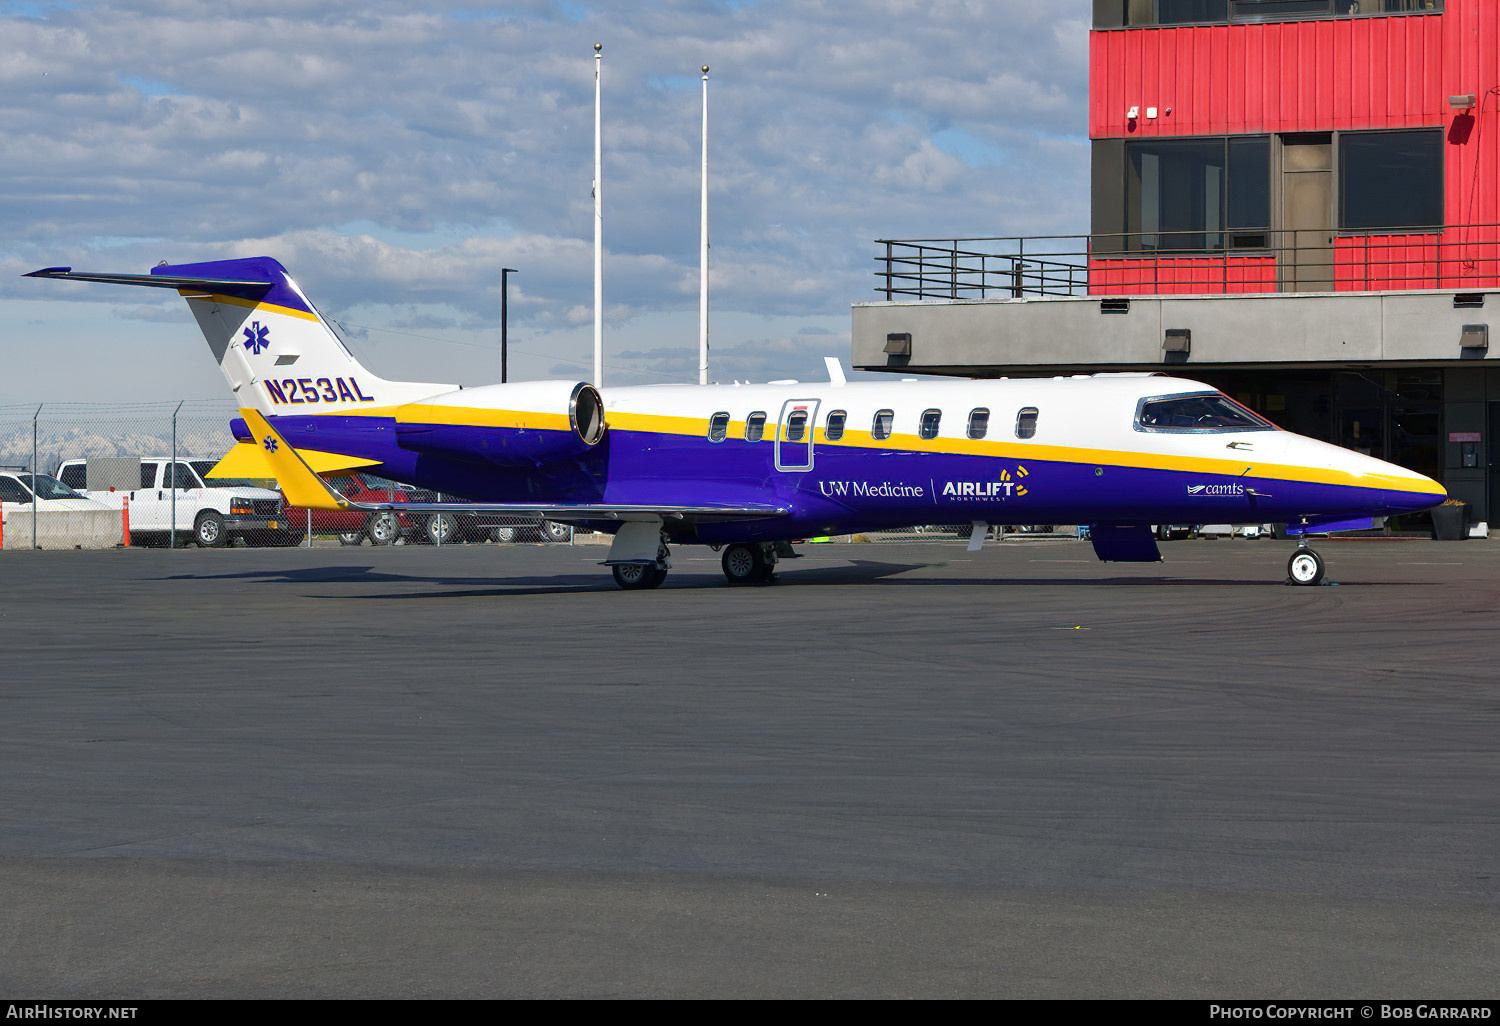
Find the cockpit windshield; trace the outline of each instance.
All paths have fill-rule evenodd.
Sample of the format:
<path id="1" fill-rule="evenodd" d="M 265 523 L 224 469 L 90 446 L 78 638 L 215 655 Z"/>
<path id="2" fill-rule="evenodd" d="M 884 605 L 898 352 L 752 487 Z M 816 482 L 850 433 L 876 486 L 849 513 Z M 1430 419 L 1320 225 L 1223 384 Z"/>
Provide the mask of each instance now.
<path id="1" fill-rule="evenodd" d="M 1274 424 L 1218 391 L 1197 394 L 1160 397 L 1144 399 L 1139 403 L 1135 426 L 1137 430 L 1147 431 L 1212 433 L 1277 430 Z"/>

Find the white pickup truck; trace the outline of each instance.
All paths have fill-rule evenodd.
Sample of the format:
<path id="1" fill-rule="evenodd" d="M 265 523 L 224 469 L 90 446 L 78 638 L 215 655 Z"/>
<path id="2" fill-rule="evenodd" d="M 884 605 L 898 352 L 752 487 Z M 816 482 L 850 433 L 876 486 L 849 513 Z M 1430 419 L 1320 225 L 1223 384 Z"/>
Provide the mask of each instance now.
<path id="1" fill-rule="evenodd" d="M 244 481 L 204 477 L 218 460 L 180 456 L 175 462 L 169 457 L 96 457 L 63 461 L 56 477 L 87 497 L 119 510 L 128 497 L 131 540 L 137 544 L 167 544 L 173 530 L 181 541 L 192 540 L 202 547 L 221 547 L 240 537 L 250 544 L 292 545 L 302 537 L 283 515 L 281 494 Z"/>

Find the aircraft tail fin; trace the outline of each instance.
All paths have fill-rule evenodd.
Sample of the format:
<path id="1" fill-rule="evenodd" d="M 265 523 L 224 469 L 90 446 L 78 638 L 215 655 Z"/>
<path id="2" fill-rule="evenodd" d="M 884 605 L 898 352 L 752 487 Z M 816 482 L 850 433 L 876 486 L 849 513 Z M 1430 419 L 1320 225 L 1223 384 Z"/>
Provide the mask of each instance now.
<path id="1" fill-rule="evenodd" d="M 174 289 L 185 299 L 241 406 L 252 406 L 268 415 L 333 413 L 393 407 L 457 389 L 453 384 L 389 381 L 374 374 L 351 353 L 279 262 L 268 256 L 176 265 L 160 264 L 147 275 L 76 272 L 66 267 L 45 268 L 26 276 Z"/>

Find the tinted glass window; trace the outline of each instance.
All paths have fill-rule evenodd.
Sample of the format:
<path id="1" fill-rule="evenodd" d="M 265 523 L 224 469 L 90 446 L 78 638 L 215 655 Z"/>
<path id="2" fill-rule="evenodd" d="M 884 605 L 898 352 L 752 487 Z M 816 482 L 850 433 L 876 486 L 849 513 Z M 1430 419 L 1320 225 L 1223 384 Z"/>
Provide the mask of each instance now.
<path id="1" fill-rule="evenodd" d="M 747 419 L 745 427 L 745 440 L 755 442 L 763 440 L 766 416 L 764 412 L 757 411 L 751 414 Z"/>
<path id="2" fill-rule="evenodd" d="M 1127 248 L 1157 251 L 1194 251 L 1222 249 L 1227 245 L 1265 245 L 1265 238 L 1226 238 L 1226 229 L 1268 228 L 1270 220 L 1270 141 L 1268 135 L 1236 139 L 1154 140 L 1127 144 L 1124 197 Z"/>
<path id="3" fill-rule="evenodd" d="M 831 441 L 837 441 L 841 439 L 844 431 L 847 415 L 843 409 L 829 412 L 826 423 L 826 440 Z"/>
<path id="4" fill-rule="evenodd" d="M 713 415 L 710 421 L 708 435 L 709 440 L 713 442 L 722 442 L 727 436 L 727 431 L 731 415 L 727 412 L 718 412 Z"/>
<path id="5" fill-rule="evenodd" d="M 15 479 L 7 476 L 0 478 L 0 501 L 9 502 L 30 503 L 32 499 L 31 494 Z"/>
<path id="6" fill-rule="evenodd" d="M 941 411 L 936 409 L 930 409 L 923 412 L 919 425 L 919 436 L 923 439 L 933 439 L 938 437 L 941 417 Z"/>
<path id="7" fill-rule="evenodd" d="M 56 499 L 72 499 L 83 498 L 78 493 L 58 479 L 45 475 L 26 475 L 18 475 L 23 485 L 38 494 L 43 500 Z"/>
<path id="8" fill-rule="evenodd" d="M 1016 437 L 1024 439 L 1034 437 L 1038 418 L 1038 409 L 1029 407 L 1020 410 L 1017 417 L 1016 426 Z"/>
<path id="9" fill-rule="evenodd" d="M 1350 133 L 1339 136 L 1340 167 L 1341 228 L 1356 230 L 1441 226 L 1443 222 L 1443 137 L 1440 129 L 1390 132 Z"/>
<path id="10" fill-rule="evenodd" d="M 872 425 L 872 434 L 873 438 L 881 440 L 890 438 L 894 415 L 891 409 L 885 409 L 877 412 L 874 417 Z"/>
<path id="11" fill-rule="evenodd" d="M 970 439 L 982 439 L 987 435 L 989 412 L 988 408 L 977 408 L 972 410 L 969 417 L 967 434 Z"/>
<path id="12" fill-rule="evenodd" d="M 86 475 L 86 466 L 82 464 L 74 464 L 63 468 L 61 472 L 61 480 L 72 488 L 81 489 L 85 487 Z"/>
<path id="13" fill-rule="evenodd" d="M 156 486 L 156 481 L 158 464 L 154 462 L 148 462 L 142 461 L 140 468 L 140 487 L 143 489 L 151 488 Z"/>
<path id="14" fill-rule="evenodd" d="M 785 440 L 791 442 L 801 442 L 805 439 L 808 414 L 805 410 L 796 410 L 788 418 L 786 424 Z"/>
<path id="15" fill-rule="evenodd" d="M 1094 0 L 1095 28 L 1161 24 L 1165 25 L 1223 22 L 1259 22 L 1406 13 L 1437 13 L 1443 10 L 1445 0 Z"/>
<path id="16" fill-rule="evenodd" d="M 169 465 L 166 476 L 162 487 L 178 489 L 193 489 L 202 487 L 190 467 L 186 464 L 178 463 Z"/>
<path id="17" fill-rule="evenodd" d="M 1276 429 L 1273 424 L 1221 393 L 1205 393 L 1196 395 L 1166 397 L 1142 400 L 1139 406 L 1136 426 L 1140 431 L 1219 432 Z"/>

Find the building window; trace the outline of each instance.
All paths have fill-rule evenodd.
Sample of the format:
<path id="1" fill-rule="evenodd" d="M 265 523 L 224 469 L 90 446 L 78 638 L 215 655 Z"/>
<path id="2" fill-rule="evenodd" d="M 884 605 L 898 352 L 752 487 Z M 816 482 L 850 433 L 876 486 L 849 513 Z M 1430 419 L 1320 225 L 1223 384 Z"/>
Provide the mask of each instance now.
<path id="1" fill-rule="evenodd" d="M 1266 246 L 1270 220 L 1270 136 L 1129 142 L 1124 148 L 1124 251 L 1195 252 Z"/>
<path id="2" fill-rule="evenodd" d="M 925 440 L 935 439 L 938 435 L 941 416 L 941 411 L 936 409 L 927 409 L 921 416 L 919 424 L 919 437 Z"/>
<path id="3" fill-rule="evenodd" d="M 1443 223 L 1443 137 L 1441 129 L 1339 134 L 1339 168 L 1340 228 L 1351 231 L 1441 227 Z"/>
<path id="4" fill-rule="evenodd" d="M 844 433 L 847 414 L 845 410 L 834 410 L 827 415 L 825 434 L 826 441 L 840 441 Z"/>
<path id="5" fill-rule="evenodd" d="M 710 442 L 721 442 L 726 439 L 730 416 L 729 412 L 718 412 L 711 417 L 708 434 Z"/>
<path id="6" fill-rule="evenodd" d="M 745 440 L 751 442 L 757 442 L 763 439 L 766 420 L 766 413 L 757 411 L 750 414 L 745 425 Z"/>
<path id="7" fill-rule="evenodd" d="M 872 424 L 872 437 L 877 440 L 888 439 L 891 435 L 894 415 L 891 409 L 882 409 L 875 414 Z"/>
<path id="8" fill-rule="evenodd" d="M 973 409 L 969 417 L 967 434 L 970 439 L 982 439 L 986 436 L 989 416 L 989 411 L 986 407 Z"/>
<path id="9" fill-rule="evenodd" d="M 1094 27 L 1098 29 L 1156 25 L 1203 24 L 1234 22 L 1248 23 L 1405 14 L 1442 13 L 1445 0 L 1094 0 Z"/>

